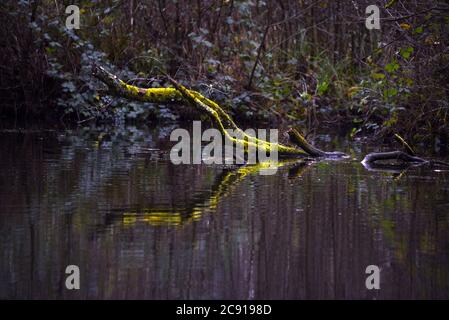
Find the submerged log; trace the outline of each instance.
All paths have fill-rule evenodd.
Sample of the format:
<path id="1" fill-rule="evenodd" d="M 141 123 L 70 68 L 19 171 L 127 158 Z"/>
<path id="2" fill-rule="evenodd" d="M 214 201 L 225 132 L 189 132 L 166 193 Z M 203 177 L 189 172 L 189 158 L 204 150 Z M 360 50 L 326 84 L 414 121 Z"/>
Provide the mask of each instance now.
<path id="1" fill-rule="evenodd" d="M 104 67 L 94 65 L 92 71 L 93 75 L 107 85 L 112 94 L 129 99 L 138 101 L 163 104 L 186 102 L 206 114 L 211 118 L 215 125 L 226 138 L 232 141 L 237 145 L 243 146 L 246 152 L 250 146 L 269 153 L 277 151 L 279 156 L 290 157 L 342 157 L 347 155 L 340 152 L 324 152 L 314 147 L 297 131 L 294 132 L 294 140 L 290 139 L 296 147 L 288 146 L 283 144 L 266 141 L 247 134 L 235 124 L 231 117 L 216 103 L 197 92 L 186 88 L 167 75 L 166 76 L 172 84 L 174 88 L 141 88 L 128 84 L 103 68 Z M 232 129 L 237 134 L 237 138 L 229 133 L 227 129 Z"/>
<path id="2" fill-rule="evenodd" d="M 331 152 L 328 152 L 321 150 L 309 143 L 299 131 L 293 128 L 292 128 L 287 131 L 287 133 L 290 141 L 294 144 L 301 148 L 311 156 L 313 157 L 328 158 L 348 158 L 349 156 L 342 152 L 335 151 Z"/>
<path id="3" fill-rule="evenodd" d="M 391 151 L 389 152 L 383 152 L 371 153 L 365 156 L 365 157 L 362 162 L 365 163 L 374 163 L 378 161 L 387 160 L 400 160 L 404 162 L 413 163 L 423 163 L 428 161 L 419 157 L 410 155 L 409 154 L 402 151 Z"/>
<path id="4" fill-rule="evenodd" d="M 415 152 L 411 146 L 399 135 L 395 134 L 394 136 L 397 141 L 399 141 L 404 149 L 404 151 L 398 151 L 400 150 L 385 152 L 378 152 L 367 154 L 361 163 L 368 169 L 380 169 L 387 168 L 391 169 L 395 167 L 402 168 L 405 166 L 411 166 L 409 165 L 417 166 L 424 165 L 449 167 L 449 163 L 444 162 L 436 160 L 428 160 L 417 156 Z M 387 161 L 390 160 L 396 161 L 400 160 L 400 163 L 396 164 L 383 164 L 378 161 Z"/>

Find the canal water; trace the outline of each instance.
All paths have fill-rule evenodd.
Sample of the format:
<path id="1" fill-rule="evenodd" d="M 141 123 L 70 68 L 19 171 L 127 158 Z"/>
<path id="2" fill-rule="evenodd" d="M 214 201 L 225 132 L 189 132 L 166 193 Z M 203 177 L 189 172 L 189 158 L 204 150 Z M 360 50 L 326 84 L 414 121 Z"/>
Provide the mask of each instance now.
<path id="1" fill-rule="evenodd" d="M 0 130 L 0 298 L 117 299 L 378 299 L 449 298 L 449 172 L 427 168 L 412 168 L 399 172 L 368 170 L 359 162 L 366 153 L 375 149 L 360 142 L 348 142 L 347 138 L 323 134 L 315 141 L 322 149 L 343 151 L 351 155 L 349 159 L 337 161 L 282 163 L 274 175 L 260 175 L 257 167 L 226 167 L 214 165 L 172 165 L 168 155 L 173 143 L 168 140 L 174 126 L 155 128 L 127 126 L 118 128 L 88 127 L 69 130 L 18 129 Z M 67 290 L 65 269 L 70 264 L 80 268 L 80 290 Z M 365 285 L 368 265 L 380 267 L 380 290 L 368 290 Z"/>

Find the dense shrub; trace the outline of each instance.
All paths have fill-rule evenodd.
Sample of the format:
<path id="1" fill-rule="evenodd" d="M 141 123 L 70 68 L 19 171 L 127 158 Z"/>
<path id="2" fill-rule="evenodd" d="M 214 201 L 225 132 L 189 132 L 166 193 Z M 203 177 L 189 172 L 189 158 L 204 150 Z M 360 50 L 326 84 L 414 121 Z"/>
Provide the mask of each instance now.
<path id="1" fill-rule="evenodd" d="M 159 76 L 162 70 L 220 102 L 239 118 L 281 119 L 301 123 L 311 129 L 319 125 L 341 123 L 349 125 L 354 136 L 362 131 L 386 134 L 399 130 L 409 139 L 436 136 L 447 137 L 449 42 L 449 7 L 444 1 L 374 1 L 381 9 L 381 30 L 368 30 L 365 26 L 365 9 L 372 1 L 254 0 L 188 1 L 166 0 L 144 1 L 73 1 L 81 10 L 81 29 L 68 31 L 65 27 L 65 8 L 71 1 L 21 1 L 1 2 L 0 55 L 1 68 L 0 85 L 2 116 L 23 117 L 57 117 L 66 121 L 104 120 L 113 121 L 128 119 L 145 120 L 149 117 L 176 119 L 166 106 L 151 106 L 110 97 L 103 92 L 104 87 L 90 77 L 90 65 L 95 62 L 106 66 L 121 76 L 140 86 L 166 85 Z"/>

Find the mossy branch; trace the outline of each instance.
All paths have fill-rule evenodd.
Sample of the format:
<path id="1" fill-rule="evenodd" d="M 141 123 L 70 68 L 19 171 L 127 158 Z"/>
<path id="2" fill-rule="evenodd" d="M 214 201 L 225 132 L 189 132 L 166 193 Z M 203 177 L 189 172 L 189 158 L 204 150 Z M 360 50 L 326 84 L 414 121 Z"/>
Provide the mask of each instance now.
<path id="1" fill-rule="evenodd" d="M 315 147 L 308 142 L 304 137 L 297 129 L 292 128 L 287 131 L 287 132 L 290 142 L 300 147 L 306 152 L 310 155 L 314 157 L 322 157 L 326 155 L 326 152 L 323 151 Z"/>
<path id="2" fill-rule="evenodd" d="M 409 155 L 414 156 L 416 156 L 416 154 L 412 147 L 398 134 L 394 134 L 394 137 L 401 143 L 403 147 Z"/>
<path id="3" fill-rule="evenodd" d="M 173 88 L 140 88 L 126 83 L 100 66 L 93 65 L 93 75 L 106 84 L 111 92 L 115 95 L 133 100 L 162 104 L 186 102 L 209 116 L 220 131 L 226 138 L 231 140 L 237 145 L 243 146 L 246 152 L 249 147 L 256 147 L 267 152 L 271 152 L 277 150 L 279 156 L 296 157 L 317 157 L 330 156 L 334 155 L 339 156 L 345 154 L 339 153 L 330 153 L 324 152 L 310 145 L 305 138 L 297 132 L 294 134 L 299 138 L 293 143 L 302 149 L 277 143 L 272 143 L 247 134 L 235 124 L 231 117 L 215 102 L 205 97 L 198 92 L 187 89 L 168 76 L 167 77 L 173 86 Z M 233 129 L 238 138 L 229 134 L 228 129 Z"/>

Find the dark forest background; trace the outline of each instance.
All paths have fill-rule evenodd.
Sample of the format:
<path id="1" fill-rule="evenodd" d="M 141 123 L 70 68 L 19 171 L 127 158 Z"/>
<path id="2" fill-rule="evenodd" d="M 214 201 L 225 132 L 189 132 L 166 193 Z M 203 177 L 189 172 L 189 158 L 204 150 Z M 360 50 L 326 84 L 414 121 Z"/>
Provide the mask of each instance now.
<path id="1" fill-rule="evenodd" d="M 129 101 L 108 95 L 103 85 L 92 78 L 90 70 L 93 63 L 102 65 L 133 84 L 145 87 L 169 85 L 161 75 L 166 72 L 182 83 L 203 93 L 218 102 L 239 120 L 285 121 L 300 124 L 308 130 L 321 126 L 345 126 L 353 136 L 367 132 L 383 138 L 397 131 L 411 141 L 429 141 L 434 139 L 447 144 L 449 112 L 449 5 L 447 1 L 398 0 L 380 1 L 248 0 L 200 0 L 182 1 L 178 0 L 40 1 L 17 1 L 2 1 L 0 5 L 0 101 L 1 119 L 8 120 L 82 122 L 87 121 L 108 122 L 125 121 L 174 120 L 192 116 L 189 110 L 178 112 L 169 107 Z M 81 10 L 81 28 L 69 31 L 65 26 L 66 16 L 65 7 L 75 3 Z M 381 15 L 381 30 L 369 30 L 365 27 L 366 7 L 373 4 L 379 6 Z"/>

